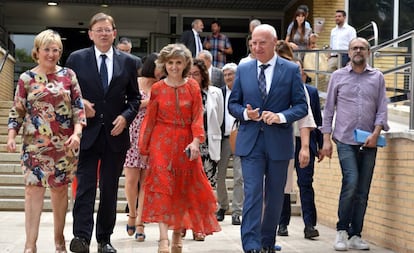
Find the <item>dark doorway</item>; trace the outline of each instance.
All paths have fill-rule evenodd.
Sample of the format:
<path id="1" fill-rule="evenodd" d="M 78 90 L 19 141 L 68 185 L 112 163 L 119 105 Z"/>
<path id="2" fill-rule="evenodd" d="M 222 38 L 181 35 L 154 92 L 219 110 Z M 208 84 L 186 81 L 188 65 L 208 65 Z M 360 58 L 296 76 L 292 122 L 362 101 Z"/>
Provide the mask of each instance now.
<path id="1" fill-rule="evenodd" d="M 61 66 L 64 66 L 66 62 L 67 57 L 74 51 L 83 48 L 88 47 L 92 45 L 92 41 L 89 38 L 88 33 L 88 29 L 84 28 L 72 28 L 52 27 L 47 27 L 50 29 L 54 30 L 59 33 L 62 39 L 63 47 L 63 52 L 60 63 Z"/>

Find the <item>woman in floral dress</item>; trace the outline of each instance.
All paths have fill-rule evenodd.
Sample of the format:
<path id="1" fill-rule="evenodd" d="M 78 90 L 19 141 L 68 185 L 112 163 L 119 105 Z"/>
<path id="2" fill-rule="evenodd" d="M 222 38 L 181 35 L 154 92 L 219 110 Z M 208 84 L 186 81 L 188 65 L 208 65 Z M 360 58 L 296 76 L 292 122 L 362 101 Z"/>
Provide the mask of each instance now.
<path id="1" fill-rule="evenodd" d="M 152 86 L 150 100 L 140 133 L 139 146 L 140 152 L 148 161 L 149 170 L 144 185 L 145 191 L 144 208 L 142 218 L 143 222 L 155 222 L 159 223 L 160 232 L 159 253 L 169 253 L 168 229 L 174 230 L 172 240 L 171 253 L 180 253 L 182 249 L 181 229 L 186 228 L 201 232 L 208 235 L 221 230 L 215 216 L 216 201 L 213 191 L 203 169 L 200 155 L 199 144 L 205 140 L 203 121 L 203 108 L 200 87 L 195 80 L 186 78 L 192 64 L 191 52 L 182 44 L 170 44 L 163 48 L 157 61 L 164 66 L 167 77 Z M 187 148 L 190 152 L 188 158 L 185 151 Z"/>
<path id="2" fill-rule="evenodd" d="M 126 226 L 127 233 L 131 236 L 135 233 L 135 239 L 140 242 L 145 240 L 144 226 L 141 220 L 143 207 L 144 193 L 142 186 L 146 176 L 147 164 L 143 162 L 140 154 L 137 148 L 140 129 L 146 110 L 149 100 L 151 87 L 156 81 L 160 80 L 163 74 L 162 70 L 156 66 L 155 62 L 158 57 L 158 53 L 153 53 L 143 58 L 143 65 L 141 75 L 138 79 L 139 90 L 141 95 L 141 104 L 137 115 L 129 128 L 131 147 L 127 152 L 124 165 L 125 181 L 125 192 L 129 207 L 128 222 Z M 138 208 L 134 208 L 137 204 L 137 198 L 138 200 Z M 141 185 L 140 190 L 137 184 Z"/>
<path id="3" fill-rule="evenodd" d="M 38 64 L 32 69 L 22 73 L 18 81 L 14 99 L 14 103 L 9 115 L 7 147 L 10 153 L 16 151 L 16 143 L 15 138 L 21 127 L 23 140 L 21 157 L 25 183 L 25 222 L 26 234 L 25 253 L 33 253 L 37 252 L 36 243 L 38 235 L 40 218 L 44 201 L 45 187 L 50 189 L 54 220 L 54 237 L 56 253 L 66 253 L 65 241 L 63 233 L 68 202 L 68 185 L 77 166 L 79 145 L 83 127 L 87 124 L 80 89 L 74 72 L 70 69 L 56 65 L 62 54 L 62 44 L 60 36 L 52 30 L 45 30 L 35 37 L 32 57 Z"/>

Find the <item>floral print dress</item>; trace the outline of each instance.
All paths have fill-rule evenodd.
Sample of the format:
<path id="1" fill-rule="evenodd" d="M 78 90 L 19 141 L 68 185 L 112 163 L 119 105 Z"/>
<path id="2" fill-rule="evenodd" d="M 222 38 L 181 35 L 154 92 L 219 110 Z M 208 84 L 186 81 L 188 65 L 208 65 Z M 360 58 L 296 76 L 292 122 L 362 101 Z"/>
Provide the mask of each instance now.
<path id="1" fill-rule="evenodd" d="M 66 68 L 62 68 L 56 72 L 45 75 L 27 71 L 20 75 L 15 93 L 14 104 L 9 113 L 8 129 L 14 129 L 18 133 L 22 126 L 22 142 L 21 161 L 26 185 L 31 185 L 47 187 L 57 187 L 69 183 L 73 173 L 76 169 L 78 160 L 78 150 L 67 149 L 63 143 L 73 134 L 75 122 L 86 126 L 86 118 L 80 88 L 75 73 L 70 69 Z"/>

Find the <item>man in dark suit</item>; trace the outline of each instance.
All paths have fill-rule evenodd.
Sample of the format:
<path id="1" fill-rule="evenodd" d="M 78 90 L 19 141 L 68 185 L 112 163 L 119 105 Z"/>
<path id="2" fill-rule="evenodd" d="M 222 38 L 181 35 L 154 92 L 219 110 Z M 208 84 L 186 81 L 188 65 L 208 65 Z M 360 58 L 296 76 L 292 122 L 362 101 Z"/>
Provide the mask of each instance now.
<path id="1" fill-rule="evenodd" d="M 194 19 L 191 25 L 192 26 L 192 30 L 188 30 L 183 32 L 181 36 L 180 41 L 182 43 L 191 51 L 193 58 L 197 56 L 199 52 L 203 50 L 203 46 L 201 41 L 200 34 L 203 31 L 204 27 L 203 23 L 201 19 Z"/>
<path id="2" fill-rule="evenodd" d="M 222 70 L 216 67 L 212 66 L 212 62 L 213 58 L 211 53 L 207 50 L 202 50 L 197 56 L 197 58 L 203 60 L 208 70 L 211 83 L 213 85 L 220 88 L 226 85 L 224 81 L 224 78 Z"/>
<path id="3" fill-rule="evenodd" d="M 297 182 L 299 187 L 302 213 L 302 217 L 305 225 L 304 232 L 304 237 L 307 239 L 311 239 L 319 236 L 319 231 L 315 228 L 317 221 L 317 212 L 315 204 L 313 184 L 314 167 L 315 157 L 318 157 L 318 162 L 322 161 L 322 157 L 319 153 L 323 146 L 323 135 L 319 129 L 322 125 L 322 118 L 320 104 L 320 100 L 317 88 L 311 85 L 305 84 L 306 89 L 309 95 L 309 102 L 313 117 L 311 117 L 316 126 L 309 134 L 309 163 L 305 166 L 301 168 L 299 157 L 302 146 L 301 137 L 295 133 L 295 158 L 294 165 L 296 169 L 297 177 Z M 288 236 L 288 231 L 287 227 L 289 224 L 291 215 L 290 194 L 285 194 L 284 204 L 279 224 L 278 235 L 281 236 Z M 302 75 L 302 81 L 305 83 L 309 78 L 303 70 L 303 62 L 299 59 L 293 60 L 299 65 Z"/>
<path id="4" fill-rule="evenodd" d="M 136 61 L 128 55 L 113 48 L 113 43 L 116 36 L 116 28 L 113 18 L 103 13 L 98 13 L 91 18 L 89 29 L 89 38 L 95 43 L 92 47 L 79 50 L 72 53 L 67 60 L 67 66 L 71 68 L 76 72 L 83 96 L 88 120 L 81 140 L 79 160 L 77 174 L 78 184 L 73 212 L 73 233 L 75 237 L 71 240 L 70 251 L 78 253 L 88 253 L 94 224 L 93 218 L 97 181 L 99 177 L 99 204 L 96 223 L 96 236 L 99 253 L 118 252 L 111 244 L 110 238 L 116 221 L 116 214 L 118 181 L 121 174 L 126 152 L 130 145 L 128 126 L 136 116 L 140 101 L 137 83 Z M 96 169 L 100 160 L 100 170 Z"/>
<path id="5" fill-rule="evenodd" d="M 272 26 L 265 24 L 255 28 L 252 35 L 252 45 L 257 59 L 245 63 L 238 66 L 235 82 L 229 100 L 229 111 L 240 123 L 236 144 L 235 154 L 241 157 L 245 199 L 243 209 L 243 219 L 241 229 L 242 244 L 245 253 L 270 252 L 275 252 L 274 246 L 276 235 L 276 230 L 282 207 L 288 164 L 294 153 L 292 123 L 307 115 L 308 109 L 298 65 L 278 57 L 275 53 L 277 37 L 276 31 Z"/>

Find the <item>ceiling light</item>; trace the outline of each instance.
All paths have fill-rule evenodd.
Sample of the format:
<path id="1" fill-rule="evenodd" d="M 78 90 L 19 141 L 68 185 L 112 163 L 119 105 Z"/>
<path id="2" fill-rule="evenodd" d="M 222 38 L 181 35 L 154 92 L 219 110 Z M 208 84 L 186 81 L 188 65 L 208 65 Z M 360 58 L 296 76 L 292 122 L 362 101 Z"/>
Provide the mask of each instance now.
<path id="1" fill-rule="evenodd" d="M 56 6 L 59 4 L 56 2 L 48 2 L 48 6 Z"/>
<path id="2" fill-rule="evenodd" d="M 106 8 L 110 6 L 107 4 L 101 4 L 101 7 Z"/>

